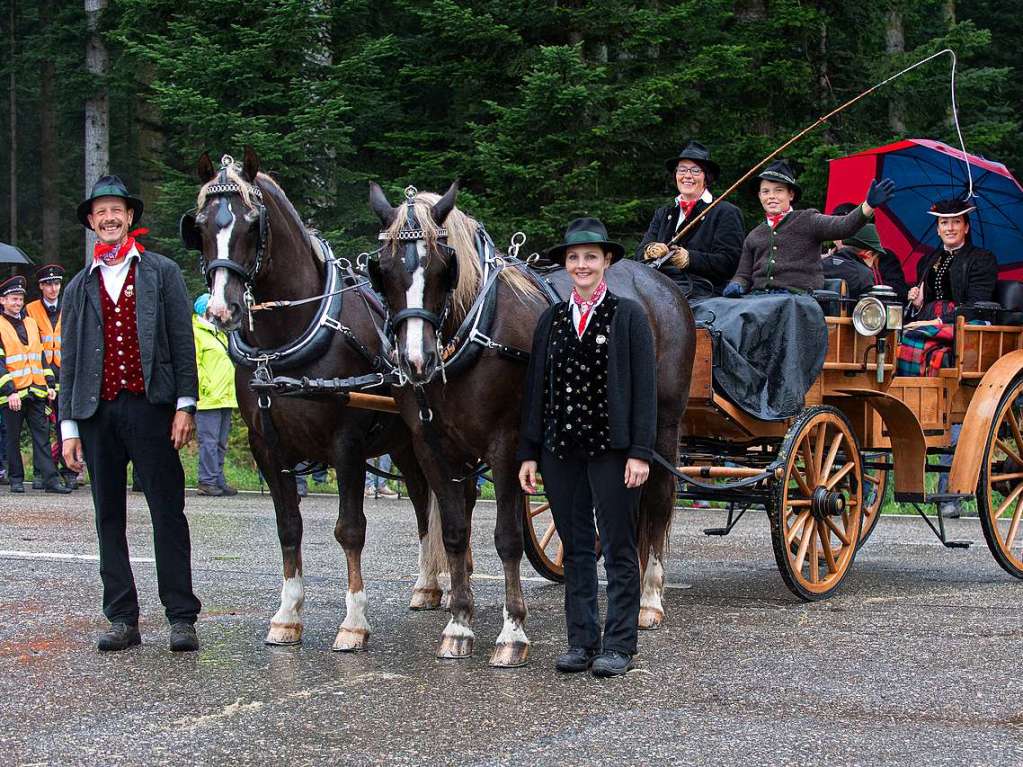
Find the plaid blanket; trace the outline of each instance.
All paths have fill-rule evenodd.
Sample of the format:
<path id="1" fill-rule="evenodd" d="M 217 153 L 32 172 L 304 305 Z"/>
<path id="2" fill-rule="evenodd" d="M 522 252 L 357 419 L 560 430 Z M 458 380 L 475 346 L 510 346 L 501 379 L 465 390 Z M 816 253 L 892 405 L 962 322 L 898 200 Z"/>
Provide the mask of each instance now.
<path id="1" fill-rule="evenodd" d="M 954 325 L 944 324 L 940 326 L 934 325 L 913 329 L 903 333 L 899 348 L 895 374 L 899 376 L 937 376 L 940 369 L 951 364 L 952 343 L 954 336 Z"/>

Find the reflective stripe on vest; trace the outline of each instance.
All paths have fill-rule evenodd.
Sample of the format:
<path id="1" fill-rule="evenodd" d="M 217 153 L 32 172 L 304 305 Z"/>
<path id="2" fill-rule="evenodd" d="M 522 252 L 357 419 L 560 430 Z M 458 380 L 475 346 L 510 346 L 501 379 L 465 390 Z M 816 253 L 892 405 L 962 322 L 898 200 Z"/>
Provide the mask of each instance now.
<path id="1" fill-rule="evenodd" d="M 39 329 L 46 364 L 55 363 L 58 368 L 61 364 L 61 316 L 59 312 L 55 329 L 51 326 L 48 312 L 41 299 L 28 304 L 25 308 L 28 316 L 34 319 Z"/>
<path id="2" fill-rule="evenodd" d="M 21 342 L 13 325 L 5 320 L 0 320 L 0 344 L 4 351 L 4 361 L 9 378 L 13 382 L 15 390 L 19 392 L 28 389 L 33 395 L 45 397 L 48 385 L 45 371 L 42 366 L 42 343 L 37 325 L 31 317 L 25 317 L 24 324 L 29 342 L 27 347 Z M 6 397 L 2 397 L 4 402 L 0 404 L 6 404 Z"/>

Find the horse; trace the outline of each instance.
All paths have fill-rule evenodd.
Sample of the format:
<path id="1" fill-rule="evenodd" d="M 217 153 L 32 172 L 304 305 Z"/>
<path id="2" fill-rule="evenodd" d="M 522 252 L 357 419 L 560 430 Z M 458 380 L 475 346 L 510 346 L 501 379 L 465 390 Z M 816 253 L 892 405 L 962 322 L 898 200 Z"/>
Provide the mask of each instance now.
<path id="1" fill-rule="evenodd" d="M 199 160 L 196 171 L 201 183 L 195 213 L 182 218 L 181 233 L 186 246 L 202 252 L 201 264 L 212 293 L 207 313 L 218 327 L 230 334 L 232 356 L 236 364 L 236 391 L 241 414 L 249 429 L 249 446 L 272 494 L 283 564 L 283 578 L 279 608 L 271 619 L 265 642 L 271 645 L 299 644 L 303 629 L 301 614 L 305 596 L 301 547 L 303 528 L 293 467 L 306 460 L 328 463 L 336 469 L 339 488 L 339 513 L 333 534 L 345 553 L 348 576 L 344 615 L 333 643 L 333 651 L 365 650 L 371 633 L 361 561 L 367 524 L 363 509 L 366 459 L 389 452 L 404 477 L 416 514 L 420 543 L 418 576 L 409 608 L 437 609 L 443 596 L 437 581 L 444 565 L 436 506 L 411 447 L 409 431 L 395 415 L 340 406 L 336 398 L 310 399 L 257 394 L 249 386 L 260 353 L 295 346 L 296 339 L 310 339 L 301 359 L 291 352 L 292 366 L 308 377 L 345 377 L 371 373 L 381 349 L 372 299 L 363 280 L 346 285 L 347 292 L 321 298 L 325 285 L 331 285 L 328 247 L 312 235 L 279 185 L 259 169 L 258 155 L 247 146 L 242 164 L 226 156 L 217 171 L 206 152 Z M 278 314 L 252 314 L 244 324 L 247 304 L 260 298 L 300 302 Z M 323 326 L 309 336 L 324 301 L 339 301 L 340 313 L 334 318 L 347 333 Z M 288 362 L 289 352 L 279 356 L 281 366 Z"/>
<path id="2" fill-rule="evenodd" d="M 503 566 L 505 585 L 504 622 L 489 663 L 498 667 L 516 667 L 528 662 L 529 640 L 524 629 L 527 612 L 518 569 L 523 552 L 522 499 L 515 456 L 527 358 L 537 320 L 550 303 L 523 268 L 494 259 L 499 278 L 484 282 L 480 260 L 471 245 L 476 222 L 456 208 L 457 182 L 442 197 L 407 190 L 407 203 L 393 207 L 378 184 L 370 183 L 370 206 L 382 222 L 384 247 L 369 266 L 372 280 L 388 307 L 399 372 L 405 385 L 394 392 L 401 414 L 413 435 L 413 446 L 439 504 L 451 581 L 449 618 L 436 651 L 439 657 L 462 658 L 472 655 L 474 602 L 469 580 L 471 561 L 467 555 L 470 520 L 460 502 L 459 475 L 479 457 L 491 466 L 497 501 L 495 544 Z M 627 259 L 612 266 L 606 276 L 614 293 L 640 302 L 650 320 L 656 344 L 658 393 L 658 419 L 655 449 L 670 460 L 676 455 L 680 420 L 687 403 L 695 346 L 695 328 L 692 314 L 681 292 L 665 276 Z M 663 623 L 663 559 L 674 502 L 674 478 L 655 463 L 643 491 L 639 521 L 639 542 L 643 584 L 639 622 L 642 628 L 657 628 Z M 468 311 L 477 309 L 480 294 L 493 288 L 497 305 L 489 335 L 483 338 L 459 337 Z M 456 372 L 449 367 L 455 349 L 476 342 L 484 348 L 476 360 Z M 549 279 L 564 297 L 572 286 L 563 270 Z"/>

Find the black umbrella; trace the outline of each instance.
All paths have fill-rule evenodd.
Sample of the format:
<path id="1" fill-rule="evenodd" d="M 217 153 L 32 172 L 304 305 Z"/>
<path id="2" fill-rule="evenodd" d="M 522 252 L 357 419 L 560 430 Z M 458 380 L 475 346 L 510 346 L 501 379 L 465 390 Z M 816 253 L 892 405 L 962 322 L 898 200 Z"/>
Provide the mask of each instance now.
<path id="1" fill-rule="evenodd" d="M 13 264 L 32 265 L 34 262 L 19 248 L 15 246 L 0 242 L 0 264 Z"/>

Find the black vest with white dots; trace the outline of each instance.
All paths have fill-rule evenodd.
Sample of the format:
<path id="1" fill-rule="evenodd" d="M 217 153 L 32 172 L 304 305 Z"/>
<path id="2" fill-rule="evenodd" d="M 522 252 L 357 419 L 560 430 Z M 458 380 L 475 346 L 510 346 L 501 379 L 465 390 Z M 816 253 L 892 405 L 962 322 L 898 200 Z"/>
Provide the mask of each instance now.
<path id="1" fill-rule="evenodd" d="M 610 449 L 610 430 L 608 414 L 608 362 L 611 327 L 618 301 L 614 295 L 607 293 L 602 302 L 595 308 L 581 339 L 574 326 L 571 304 L 567 301 L 557 309 L 552 325 L 546 364 L 545 387 L 545 448 L 559 458 L 564 459 L 579 452 L 595 458 Z"/>

